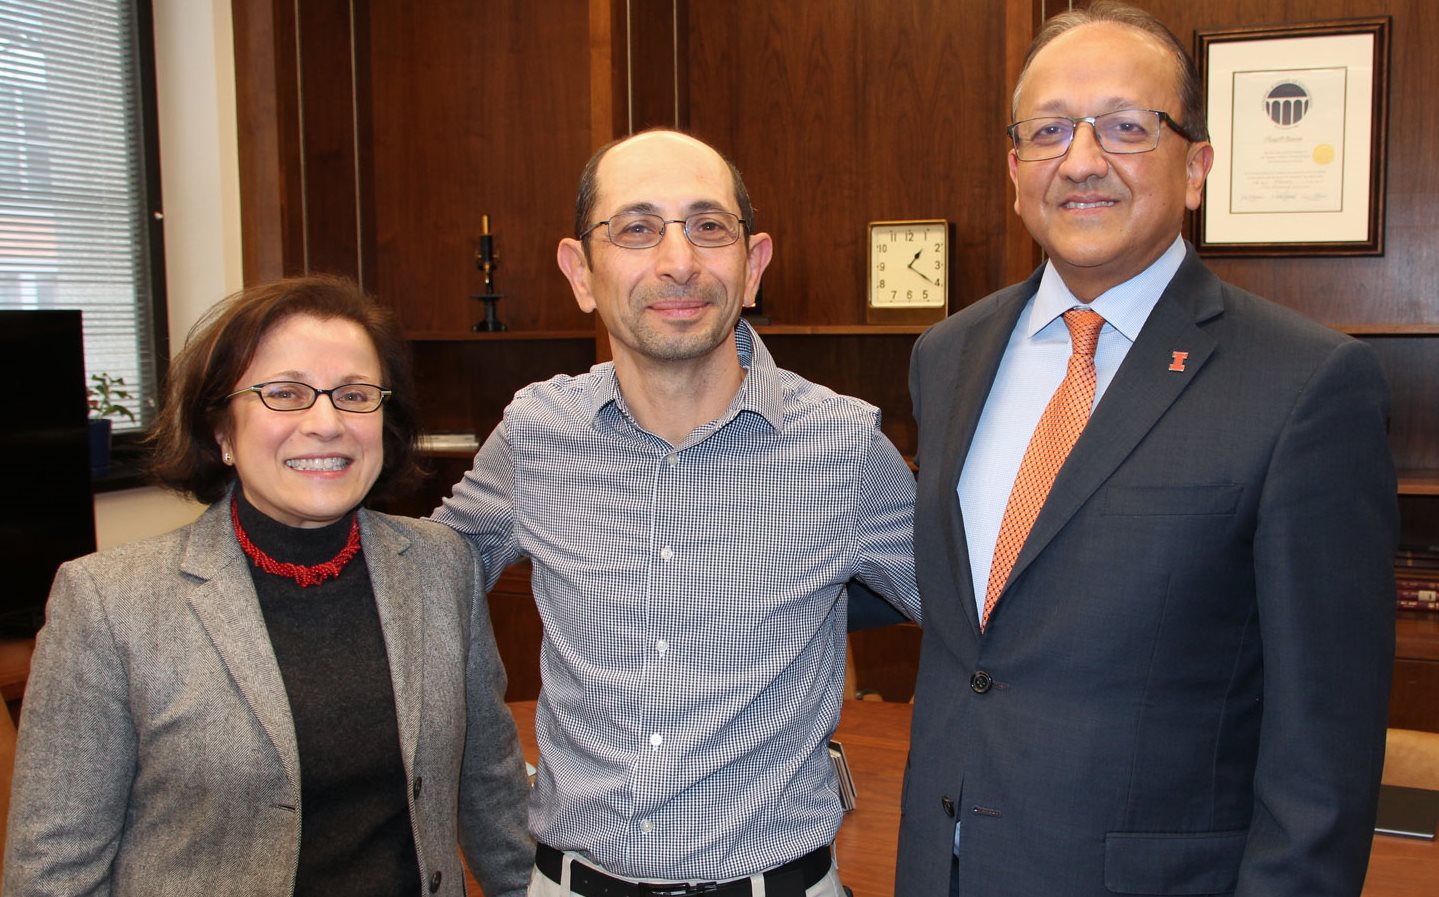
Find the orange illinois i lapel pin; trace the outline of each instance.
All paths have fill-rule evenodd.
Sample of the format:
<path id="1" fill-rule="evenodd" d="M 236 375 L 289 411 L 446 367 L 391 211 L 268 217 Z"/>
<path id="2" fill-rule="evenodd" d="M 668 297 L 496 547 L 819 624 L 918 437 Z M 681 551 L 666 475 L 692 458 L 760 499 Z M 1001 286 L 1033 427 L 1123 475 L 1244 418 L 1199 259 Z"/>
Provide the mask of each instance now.
<path id="1" fill-rule="evenodd" d="M 1172 351 L 1172 361 L 1168 368 L 1169 371 L 1177 372 L 1181 372 L 1185 371 L 1185 362 L 1190 353 L 1188 351 Z"/>

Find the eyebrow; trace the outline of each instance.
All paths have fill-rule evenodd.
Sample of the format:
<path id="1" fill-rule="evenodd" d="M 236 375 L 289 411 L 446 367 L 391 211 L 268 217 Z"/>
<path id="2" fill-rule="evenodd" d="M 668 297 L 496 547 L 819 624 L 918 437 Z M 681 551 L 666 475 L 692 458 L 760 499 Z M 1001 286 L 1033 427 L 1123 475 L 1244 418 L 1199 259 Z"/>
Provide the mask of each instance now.
<path id="1" fill-rule="evenodd" d="M 684 212 L 685 216 L 701 212 L 714 211 L 722 211 L 737 215 L 739 212 L 733 212 L 720 202 L 708 199 L 694 200 L 686 207 Z M 646 201 L 642 201 L 623 206 L 612 214 L 619 215 L 629 213 L 662 215 L 660 207 L 654 203 Z"/>
<path id="2" fill-rule="evenodd" d="M 286 370 L 256 382 L 262 383 L 279 382 L 297 382 L 315 386 L 307 380 L 308 374 L 295 370 Z M 374 383 L 380 378 L 367 374 L 350 373 L 344 376 L 336 385 L 348 385 L 358 383 Z"/>
<path id="3" fill-rule="evenodd" d="M 1126 109 L 1140 109 L 1149 107 L 1131 97 L 1114 96 L 1103 98 L 1090 106 L 1104 111 L 1088 113 L 1094 115 Z M 1036 114 L 1056 115 L 1071 104 L 1067 98 L 1056 98 L 1033 108 Z"/>

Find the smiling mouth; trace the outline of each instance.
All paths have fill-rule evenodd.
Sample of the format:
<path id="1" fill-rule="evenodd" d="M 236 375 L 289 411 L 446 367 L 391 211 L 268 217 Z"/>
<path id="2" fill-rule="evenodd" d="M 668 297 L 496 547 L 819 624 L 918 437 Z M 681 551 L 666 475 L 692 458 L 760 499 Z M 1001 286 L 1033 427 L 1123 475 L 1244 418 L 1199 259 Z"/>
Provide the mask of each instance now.
<path id="1" fill-rule="evenodd" d="M 333 456 L 321 458 L 305 458 L 289 459 L 284 462 L 288 468 L 301 471 L 330 472 L 344 470 L 353 463 L 352 459 L 345 457 Z"/>
<path id="2" fill-rule="evenodd" d="M 1102 200 L 1104 201 L 1082 202 L 1076 201 L 1064 202 L 1063 207 L 1069 209 L 1083 210 L 1104 207 L 1116 206 L 1116 202 L 1111 200 Z"/>

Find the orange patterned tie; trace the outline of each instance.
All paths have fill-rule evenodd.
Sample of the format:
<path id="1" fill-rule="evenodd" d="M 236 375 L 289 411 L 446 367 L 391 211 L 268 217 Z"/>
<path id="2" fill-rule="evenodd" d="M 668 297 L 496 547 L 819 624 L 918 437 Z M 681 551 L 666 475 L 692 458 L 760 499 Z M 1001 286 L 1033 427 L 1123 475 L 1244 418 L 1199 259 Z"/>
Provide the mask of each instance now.
<path id="1" fill-rule="evenodd" d="M 1064 378 L 1045 409 L 1027 447 L 1002 519 L 987 585 L 980 630 L 985 628 L 1023 545 L 1057 475 L 1088 420 L 1096 387 L 1094 356 L 1100 332 L 1105 322 L 1099 314 L 1087 308 L 1066 311 L 1063 316 L 1070 333 L 1073 348 Z"/>

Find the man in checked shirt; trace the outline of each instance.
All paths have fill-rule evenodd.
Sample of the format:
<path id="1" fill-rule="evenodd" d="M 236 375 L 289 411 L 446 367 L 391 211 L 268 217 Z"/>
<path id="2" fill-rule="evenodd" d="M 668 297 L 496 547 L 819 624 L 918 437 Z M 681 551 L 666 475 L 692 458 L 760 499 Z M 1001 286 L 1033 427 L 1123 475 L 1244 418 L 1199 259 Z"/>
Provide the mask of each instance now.
<path id="1" fill-rule="evenodd" d="M 541 757 L 530 807 L 530 827 L 539 844 L 529 895 L 704 894 L 708 897 L 842 897 L 830 846 L 843 818 L 826 745 L 839 720 L 844 672 L 847 580 L 857 578 L 919 619 L 912 550 L 913 477 L 892 443 L 880 432 L 878 409 L 780 370 L 739 311 L 752 302 L 773 249 L 769 235 L 753 232 L 753 211 L 739 173 L 714 148 L 675 131 L 648 131 L 599 149 L 581 176 L 574 237 L 561 240 L 557 258 L 582 310 L 599 312 L 609 334 L 614 359 L 578 377 L 562 376 L 520 390 L 453 494 L 433 516 L 469 537 L 483 555 L 491 587 L 504 567 L 523 555 L 533 559 L 533 588 L 544 627 L 536 731 Z"/>

